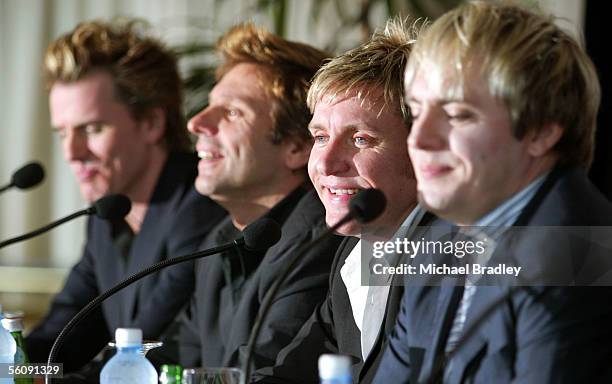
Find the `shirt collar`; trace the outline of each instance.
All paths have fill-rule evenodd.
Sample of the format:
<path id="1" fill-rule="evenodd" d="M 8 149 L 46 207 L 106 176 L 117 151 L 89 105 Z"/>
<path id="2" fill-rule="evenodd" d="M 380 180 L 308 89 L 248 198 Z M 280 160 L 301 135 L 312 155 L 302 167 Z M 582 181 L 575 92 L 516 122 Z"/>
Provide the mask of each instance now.
<path id="1" fill-rule="evenodd" d="M 548 173 L 548 172 L 539 177 L 524 188 L 506 200 L 480 219 L 473 225 L 480 227 L 510 227 L 517 219 L 522 211 L 533 197 L 544 182 Z"/>

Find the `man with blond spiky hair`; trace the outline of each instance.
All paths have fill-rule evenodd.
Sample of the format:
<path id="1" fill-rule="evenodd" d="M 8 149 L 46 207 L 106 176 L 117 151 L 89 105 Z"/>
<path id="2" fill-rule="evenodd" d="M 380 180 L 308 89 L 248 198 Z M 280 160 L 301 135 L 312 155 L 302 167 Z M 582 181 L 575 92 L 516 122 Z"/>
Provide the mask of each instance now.
<path id="1" fill-rule="evenodd" d="M 281 351 L 274 366 L 262 369 L 256 373 L 256 381 L 264 383 L 317 383 L 317 358 L 324 353 L 337 353 L 349 355 L 352 361 L 353 382 L 369 382 L 378 363 L 380 352 L 395 319 L 403 289 L 389 280 L 377 285 L 362 281 L 362 268 L 366 269 L 373 259 L 364 252 L 363 240 L 372 236 L 384 239 L 414 235 L 416 225 L 426 223 L 430 218 L 416 205 L 416 182 L 405 144 L 410 128 L 411 119 L 404 104 L 402 82 L 404 68 L 411 51 L 419 24 L 397 18 L 388 21 L 384 29 L 376 32 L 369 41 L 331 60 L 322 67 L 314 78 L 308 96 L 308 104 L 313 114 L 309 127 L 315 141 L 309 160 L 309 175 L 325 207 L 327 224 L 331 226 L 347 213 L 349 196 L 364 188 L 379 188 L 387 197 L 387 207 L 380 217 L 368 224 L 350 223 L 339 228 L 338 233 L 348 236 L 336 254 L 330 277 L 330 290 L 325 300 L 320 304 L 289 346 Z"/>

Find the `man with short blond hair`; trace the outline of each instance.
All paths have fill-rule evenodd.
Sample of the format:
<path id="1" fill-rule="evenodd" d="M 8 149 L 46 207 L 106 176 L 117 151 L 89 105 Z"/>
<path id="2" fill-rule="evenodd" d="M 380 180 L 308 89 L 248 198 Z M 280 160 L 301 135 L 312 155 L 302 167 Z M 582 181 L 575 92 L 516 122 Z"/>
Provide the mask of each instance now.
<path id="1" fill-rule="evenodd" d="M 339 228 L 338 233 L 347 236 L 336 254 L 332 268 L 329 293 L 287 348 L 281 351 L 274 366 L 261 369 L 256 375 L 256 382 L 275 383 L 311 383 L 317 381 L 317 358 L 324 353 L 336 353 L 349 355 L 352 361 L 353 382 L 370 382 L 389 331 L 394 323 L 403 287 L 392 284 L 391 279 L 378 286 L 362 279 L 362 274 L 374 260 L 366 251 L 365 241 L 371 238 L 388 239 L 413 235 L 417 225 L 426 223 L 429 219 L 416 203 L 416 181 L 404 144 L 409 133 L 411 120 L 403 100 L 402 76 L 419 24 L 396 18 L 387 22 L 385 28 L 376 32 L 369 41 L 331 60 L 322 67 L 314 78 L 308 96 L 308 104 L 313 113 L 309 128 L 315 142 L 309 158 L 309 174 L 325 208 L 327 225 L 335 225 L 348 211 L 348 203 L 352 195 L 363 189 L 376 188 L 382 191 L 387 199 L 387 207 L 380 217 L 368 224 L 350 223 Z"/>
<path id="2" fill-rule="evenodd" d="M 612 370 L 607 362 L 612 352 L 612 292 L 609 286 L 610 234 L 597 240 L 612 222 L 612 206 L 590 182 L 586 174 L 591 162 L 600 89 L 594 65 L 576 40 L 556 26 L 553 19 L 508 3 L 478 1 L 466 3 L 440 17 L 420 36 L 408 63 L 405 75 L 406 98 L 414 120 L 407 144 L 418 182 L 419 203 L 456 226 L 458 239 L 475 238 L 484 244 L 481 258 L 457 260 L 453 255 L 435 262 L 464 264 L 461 276 L 450 272 L 436 278 L 439 284 L 405 278 L 407 286 L 395 329 L 376 376 L 375 383 L 403 382 L 488 383 L 611 382 Z M 519 273 L 506 276 L 501 273 L 508 264 L 520 268 Z M 424 266 L 428 259 L 421 254 L 415 257 L 415 266 Z M 480 266 L 491 268 L 486 274 L 479 274 Z"/>

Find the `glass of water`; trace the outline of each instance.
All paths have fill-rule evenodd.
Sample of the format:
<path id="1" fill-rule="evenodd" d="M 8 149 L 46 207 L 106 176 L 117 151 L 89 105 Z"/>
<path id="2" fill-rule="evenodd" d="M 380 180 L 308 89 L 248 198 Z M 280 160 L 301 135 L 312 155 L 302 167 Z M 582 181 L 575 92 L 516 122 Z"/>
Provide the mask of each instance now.
<path id="1" fill-rule="evenodd" d="M 237 368 L 188 368 L 183 370 L 182 384 L 244 384 L 245 382 L 244 374 L 241 369 Z"/>

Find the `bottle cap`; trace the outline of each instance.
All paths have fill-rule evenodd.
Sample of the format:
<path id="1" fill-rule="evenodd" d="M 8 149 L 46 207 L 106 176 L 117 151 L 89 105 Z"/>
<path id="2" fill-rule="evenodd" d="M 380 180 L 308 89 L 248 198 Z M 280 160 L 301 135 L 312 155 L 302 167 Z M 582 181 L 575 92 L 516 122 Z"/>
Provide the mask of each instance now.
<path id="1" fill-rule="evenodd" d="M 6 318 L 12 318 L 10 319 L 18 318 L 23 319 L 24 317 L 24 312 L 20 310 L 14 310 L 16 311 L 4 312 L 3 315 Z"/>
<path id="2" fill-rule="evenodd" d="M 142 345 L 142 330 L 135 328 L 117 328 L 115 334 L 115 343 L 118 348 L 134 346 L 138 346 Z"/>
<path id="3" fill-rule="evenodd" d="M 319 376 L 321 380 L 324 380 L 342 377 L 351 377 L 351 361 L 349 357 L 345 355 L 329 354 L 322 354 L 318 360 L 318 364 Z"/>
<path id="4" fill-rule="evenodd" d="M 12 318 L 6 317 L 1 320 L 1 322 L 3 327 L 10 332 L 23 331 L 23 322 L 21 318 Z"/>

